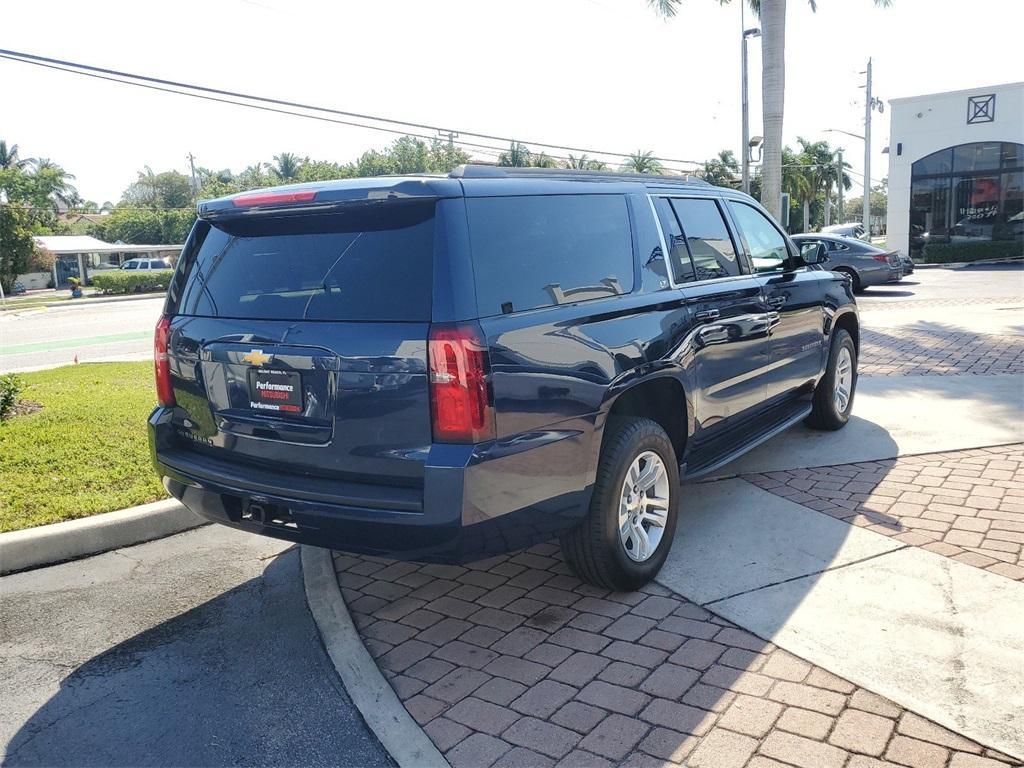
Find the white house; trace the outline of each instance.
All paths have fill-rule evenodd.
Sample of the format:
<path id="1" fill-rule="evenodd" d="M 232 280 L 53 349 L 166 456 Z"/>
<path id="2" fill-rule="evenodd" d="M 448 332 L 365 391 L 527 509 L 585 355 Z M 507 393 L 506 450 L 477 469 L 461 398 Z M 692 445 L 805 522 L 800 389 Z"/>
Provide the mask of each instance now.
<path id="1" fill-rule="evenodd" d="M 891 100 L 891 129 L 889 151 L 887 230 L 889 247 L 918 256 L 928 243 L 956 243 L 968 249 L 993 240 L 1019 243 L 1024 254 L 1024 86 L 1022 82 Z"/>
<path id="2" fill-rule="evenodd" d="M 87 281 L 90 271 L 119 268 L 128 259 L 146 255 L 156 258 L 168 258 L 174 262 L 182 250 L 183 245 L 146 245 L 117 243 L 111 244 L 90 236 L 78 235 L 63 235 L 59 236 L 38 236 L 34 238 L 38 247 L 55 255 L 56 259 L 51 272 L 36 272 L 18 276 L 17 281 L 22 283 L 27 289 L 45 288 L 52 283 L 52 287 L 66 287 L 71 276 Z"/>

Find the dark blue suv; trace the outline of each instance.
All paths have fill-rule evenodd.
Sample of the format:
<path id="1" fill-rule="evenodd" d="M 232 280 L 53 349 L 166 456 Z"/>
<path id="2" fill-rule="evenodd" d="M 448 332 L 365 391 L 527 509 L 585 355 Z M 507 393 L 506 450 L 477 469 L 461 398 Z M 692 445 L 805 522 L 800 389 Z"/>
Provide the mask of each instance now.
<path id="1" fill-rule="evenodd" d="M 154 344 L 159 405 L 148 420 L 153 459 L 168 491 L 198 514 L 233 527 L 312 545 L 406 559 L 462 563 L 559 536 L 568 562 L 582 578 L 611 589 L 633 589 L 655 575 L 670 547 L 686 480 L 710 472 L 801 419 L 818 428 L 839 429 L 849 418 L 856 382 L 859 324 L 849 279 L 818 266 L 825 257 L 817 244 L 802 253 L 749 196 L 696 181 L 620 174 L 465 166 L 447 176 L 380 177 L 276 188 L 204 202 L 172 281 Z"/>

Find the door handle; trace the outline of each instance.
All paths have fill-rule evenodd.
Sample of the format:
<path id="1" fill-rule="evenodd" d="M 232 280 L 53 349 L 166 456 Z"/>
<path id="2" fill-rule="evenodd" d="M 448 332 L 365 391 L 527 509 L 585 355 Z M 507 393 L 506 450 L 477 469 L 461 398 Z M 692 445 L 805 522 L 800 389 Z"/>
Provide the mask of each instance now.
<path id="1" fill-rule="evenodd" d="M 771 307 L 778 308 L 786 304 L 787 300 L 787 296 L 774 296 L 767 299 L 767 304 Z"/>
<path id="2" fill-rule="evenodd" d="M 699 322 L 705 322 L 715 320 L 720 317 L 720 311 L 715 309 L 710 310 L 706 310 L 695 313 L 695 320 Z"/>

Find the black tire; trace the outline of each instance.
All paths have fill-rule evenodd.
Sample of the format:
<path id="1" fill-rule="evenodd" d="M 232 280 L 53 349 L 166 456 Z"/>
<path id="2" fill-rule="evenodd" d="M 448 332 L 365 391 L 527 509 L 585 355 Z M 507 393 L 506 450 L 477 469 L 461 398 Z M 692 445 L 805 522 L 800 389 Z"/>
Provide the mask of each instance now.
<path id="1" fill-rule="evenodd" d="M 834 270 L 848 276 L 850 278 L 853 292 L 858 294 L 863 293 L 865 289 L 862 285 L 858 274 L 854 270 L 843 268 Z"/>
<path id="2" fill-rule="evenodd" d="M 857 369 L 857 350 L 850 335 L 845 329 L 836 329 L 833 334 L 826 371 L 814 391 L 812 401 L 812 411 L 804 423 L 815 429 L 830 431 L 841 429 L 849 420 L 855 396 L 858 376 Z M 846 408 L 840 411 L 835 399 L 835 382 L 839 358 L 843 349 L 849 352 L 852 368 L 852 382 Z"/>
<path id="3" fill-rule="evenodd" d="M 676 526 L 679 492 L 678 464 L 672 444 L 663 428 L 649 418 L 611 418 L 606 426 L 591 504 L 586 516 L 580 525 L 561 536 L 561 548 L 567 563 L 581 580 L 603 588 L 619 591 L 635 590 L 651 580 L 661 568 L 670 549 Z M 627 553 L 618 531 L 618 511 L 620 496 L 629 467 L 645 451 L 654 451 L 664 464 L 668 481 L 669 496 L 665 527 L 660 541 L 652 554 L 642 563 L 632 559 Z"/>

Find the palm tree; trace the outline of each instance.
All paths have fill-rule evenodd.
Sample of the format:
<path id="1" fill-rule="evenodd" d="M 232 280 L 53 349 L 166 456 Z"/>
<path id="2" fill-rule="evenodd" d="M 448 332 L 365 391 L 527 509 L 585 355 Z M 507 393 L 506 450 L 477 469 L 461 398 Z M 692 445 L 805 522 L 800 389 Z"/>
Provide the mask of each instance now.
<path id="1" fill-rule="evenodd" d="M 574 154 L 570 153 L 566 162 L 566 168 L 577 170 L 586 170 L 590 161 L 585 153 L 577 157 Z"/>
<path id="2" fill-rule="evenodd" d="M 732 150 L 721 150 L 716 157 L 705 162 L 702 168 L 695 173 L 698 177 L 713 185 L 727 187 L 734 186 L 736 182 L 736 175 L 739 171 L 739 165 Z"/>
<path id="3" fill-rule="evenodd" d="M 823 176 L 825 193 L 824 226 L 829 226 L 831 222 L 832 198 L 833 185 L 837 188 L 841 183 L 844 190 L 851 189 L 852 183 L 850 176 L 844 171 L 852 166 L 844 160 L 842 164 L 844 170 L 840 170 L 835 152 L 830 150 L 831 158 L 829 164 L 824 170 Z"/>
<path id="4" fill-rule="evenodd" d="M 0 140 L 0 169 L 12 169 L 10 168 L 24 169 L 33 163 L 33 158 L 25 158 L 23 159 L 19 157 L 19 147 L 16 143 L 8 146 L 5 140 Z"/>
<path id="5" fill-rule="evenodd" d="M 833 152 L 826 141 L 811 142 L 799 136 L 797 140 L 801 150 L 798 159 L 798 163 L 803 166 L 802 170 L 808 182 L 808 187 L 801 201 L 803 205 L 803 232 L 810 232 L 810 205 L 821 193 L 825 192 L 825 177 L 834 164 Z"/>
<path id="6" fill-rule="evenodd" d="M 607 169 L 607 164 L 603 161 L 590 159 L 585 153 L 577 157 L 570 152 L 564 166 L 569 169 L 599 171 Z"/>
<path id="7" fill-rule="evenodd" d="M 498 160 L 498 165 L 506 167 L 526 167 L 532 165 L 532 155 L 529 149 L 521 143 L 516 141 L 512 141 L 508 151 L 500 154 Z"/>
<path id="8" fill-rule="evenodd" d="M 307 160 L 287 151 L 273 157 L 275 163 L 270 166 L 271 172 L 283 181 L 292 181 L 297 179 L 300 170 Z"/>
<path id="9" fill-rule="evenodd" d="M 59 205 L 68 208 L 74 207 L 80 200 L 77 190 L 70 182 L 74 180 L 75 176 L 66 172 L 63 167 L 48 158 L 39 158 L 31 161 L 35 173 L 51 172 L 53 176 L 53 186 L 52 197 Z"/>
<path id="10" fill-rule="evenodd" d="M 534 167 L 543 168 L 556 168 L 557 164 L 554 159 L 553 159 L 544 152 L 540 152 L 532 157 L 530 165 Z"/>
<path id="11" fill-rule="evenodd" d="M 780 194 L 782 190 L 782 137 L 785 90 L 785 32 L 786 0 L 747 0 L 754 13 L 760 17 L 762 36 L 762 104 L 764 143 L 763 147 L 762 186 L 761 203 L 777 220 L 780 216 Z M 675 16 L 682 0 L 647 0 L 648 4 L 660 15 L 667 18 Z M 891 5 L 891 0 L 873 0 L 876 6 L 887 7 Z M 808 0 L 812 11 L 816 10 L 816 0 Z M 732 0 L 717 0 L 723 6 Z"/>
<path id="12" fill-rule="evenodd" d="M 785 192 L 790 196 L 790 200 L 802 201 L 807 197 L 811 186 L 803 163 L 801 163 L 800 158 L 789 146 L 783 148 L 781 155 L 780 213 L 781 222 L 781 193 Z"/>
<path id="13" fill-rule="evenodd" d="M 655 174 L 660 173 L 663 169 L 662 165 L 653 155 L 652 151 L 637 150 L 629 155 L 626 161 L 621 164 L 621 170 L 640 174 Z"/>

